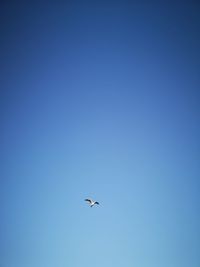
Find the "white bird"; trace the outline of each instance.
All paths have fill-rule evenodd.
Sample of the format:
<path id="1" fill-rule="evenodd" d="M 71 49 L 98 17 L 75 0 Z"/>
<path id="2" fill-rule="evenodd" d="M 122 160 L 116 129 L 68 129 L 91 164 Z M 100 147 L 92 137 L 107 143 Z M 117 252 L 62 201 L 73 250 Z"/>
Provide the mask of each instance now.
<path id="1" fill-rule="evenodd" d="M 91 199 L 85 199 L 85 201 L 87 201 L 91 208 L 92 207 L 96 204 L 99 205 L 99 203 L 100 202 L 94 201 Z"/>

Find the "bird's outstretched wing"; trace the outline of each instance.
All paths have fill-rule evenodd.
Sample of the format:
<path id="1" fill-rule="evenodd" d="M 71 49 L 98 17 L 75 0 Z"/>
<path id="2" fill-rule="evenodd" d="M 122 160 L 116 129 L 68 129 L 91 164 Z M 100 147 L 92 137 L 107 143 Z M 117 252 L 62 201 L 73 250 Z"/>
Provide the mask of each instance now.
<path id="1" fill-rule="evenodd" d="M 93 203 L 99 205 L 99 202 L 95 201 L 97 202 Z"/>
<path id="2" fill-rule="evenodd" d="M 89 202 L 91 204 L 92 203 L 91 199 L 85 199 L 85 201 Z"/>

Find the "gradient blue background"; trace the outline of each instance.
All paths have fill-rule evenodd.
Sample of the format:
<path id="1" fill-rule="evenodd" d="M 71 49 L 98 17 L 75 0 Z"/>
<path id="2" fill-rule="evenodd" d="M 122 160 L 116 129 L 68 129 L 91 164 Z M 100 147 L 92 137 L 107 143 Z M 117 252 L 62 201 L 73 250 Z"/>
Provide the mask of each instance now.
<path id="1" fill-rule="evenodd" d="M 36 1 L 36 3 L 1 3 L 1 35 L 2 39 L 1 60 L 1 116 L 2 120 L 1 143 L 1 173 L 0 266 L 5 267 L 122 267 L 200 267 L 200 198 L 199 194 L 200 158 L 199 90 L 200 86 L 200 6 L 194 1 L 181 2 L 121 1 L 70 1 L 50 3 Z M 92 197 L 100 202 L 100 206 L 89 208 L 83 200 L 87 197 Z"/>

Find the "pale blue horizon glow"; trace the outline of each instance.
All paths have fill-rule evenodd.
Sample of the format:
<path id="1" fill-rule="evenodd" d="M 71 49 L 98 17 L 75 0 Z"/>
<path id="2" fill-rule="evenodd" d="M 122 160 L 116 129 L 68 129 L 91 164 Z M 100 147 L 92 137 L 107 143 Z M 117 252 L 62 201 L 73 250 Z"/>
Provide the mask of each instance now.
<path id="1" fill-rule="evenodd" d="M 199 4 L 180 4 L 176 1 L 172 4 L 121 2 L 69 1 L 65 4 L 3 4 L 1 13 L 4 24 L 2 31 L 4 42 L 1 64 L 3 72 L 3 82 L 1 108 L 3 130 L 2 135 L 1 221 L 0 262 L 1 267 L 122 267 L 198 267 L 200 263 L 199 166 L 200 133 L 199 114 L 199 93 L 200 31 Z M 87 197 L 95 198 L 101 204 L 91 209 L 83 200 Z"/>

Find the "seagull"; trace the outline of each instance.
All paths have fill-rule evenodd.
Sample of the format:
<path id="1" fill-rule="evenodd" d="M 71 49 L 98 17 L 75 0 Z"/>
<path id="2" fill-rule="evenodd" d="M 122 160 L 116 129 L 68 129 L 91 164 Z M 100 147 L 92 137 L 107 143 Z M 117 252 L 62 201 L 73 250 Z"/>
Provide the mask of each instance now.
<path id="1" fill-rule="evenodd" d="M 99 205 L 99 203 L 100 202 L 94 201 L 91 199 L 85 199 L 85 201 L 87 201 L 91 208 L 92 207 L 96 204 Z"/>

